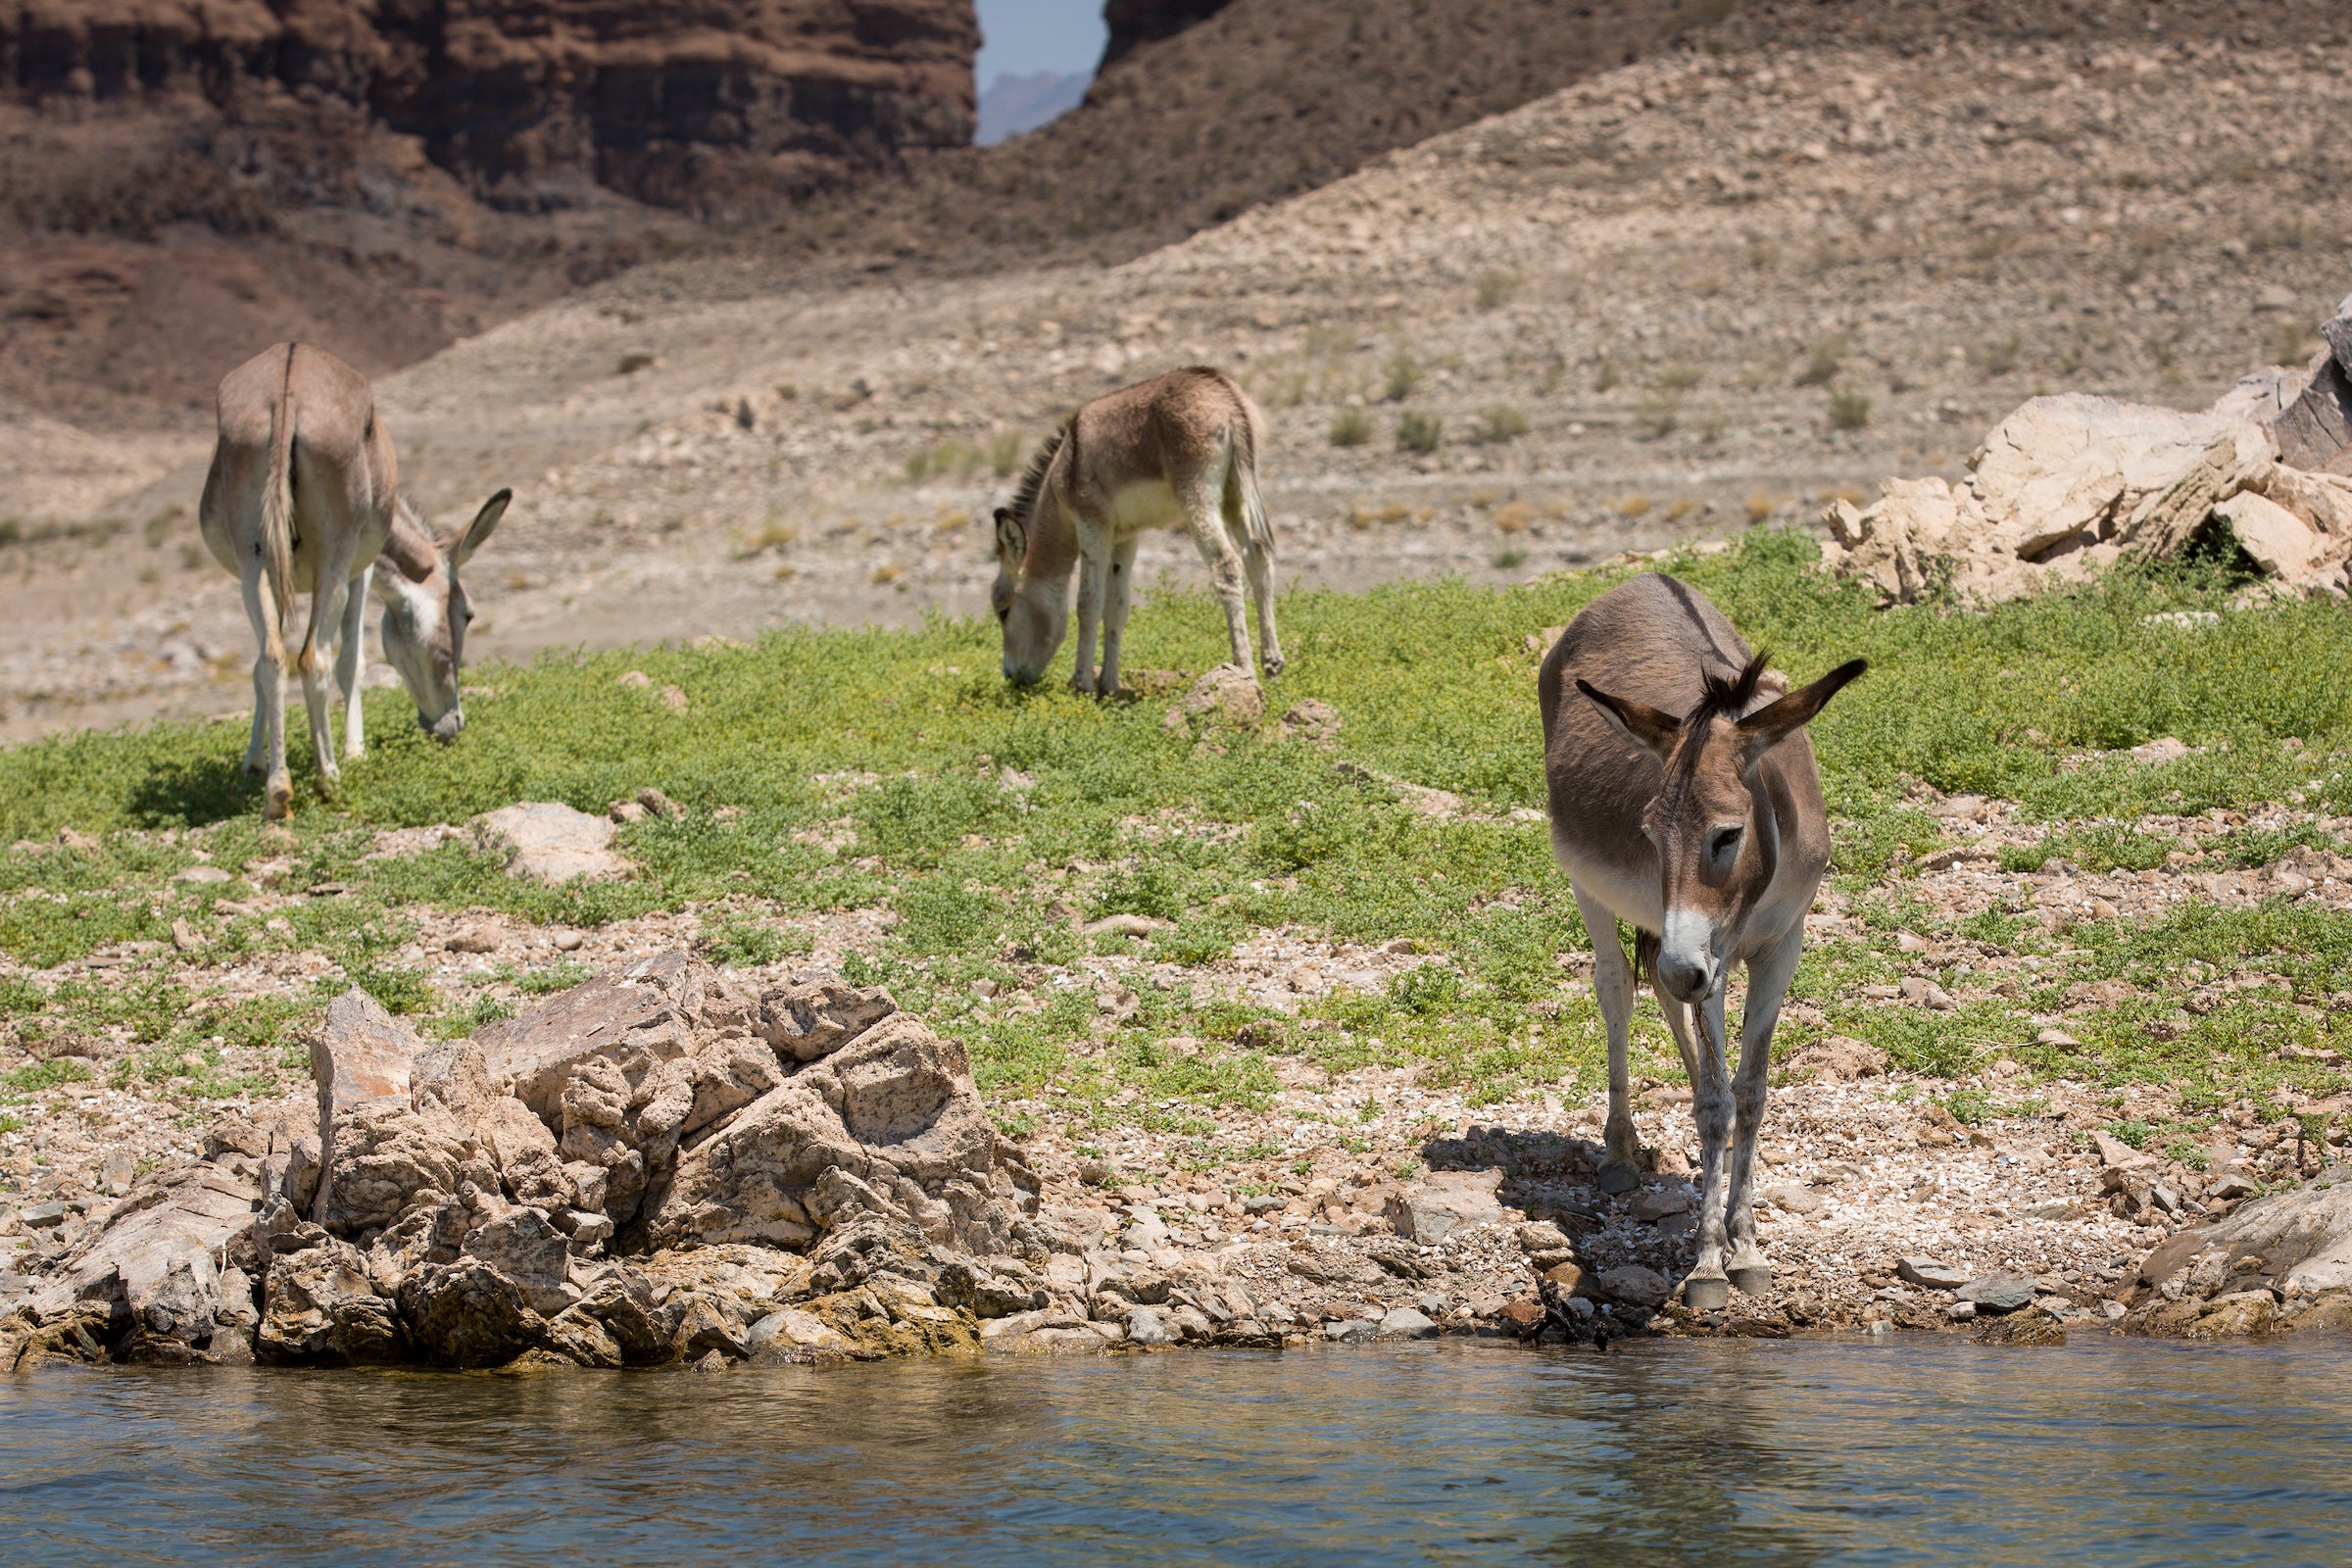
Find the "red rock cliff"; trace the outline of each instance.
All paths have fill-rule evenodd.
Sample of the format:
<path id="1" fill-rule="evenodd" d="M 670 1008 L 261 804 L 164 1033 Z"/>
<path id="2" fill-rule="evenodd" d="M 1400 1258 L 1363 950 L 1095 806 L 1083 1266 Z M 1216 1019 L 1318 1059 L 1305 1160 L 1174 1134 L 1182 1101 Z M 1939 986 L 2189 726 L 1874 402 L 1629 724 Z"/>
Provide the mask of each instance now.
<path id="1" fill-rule="evenodd" d="M 138 105 L 207 105 L 231 124 L 268 120 L 292 108 L 356 110 L 379 127 L 417 138 L 430 161 L 483 196 L 525 203 L 557 197 L 585 179 L 640 200 L 716 218 L 736 217 L 841 177 L 894 165 L 905 152 L 968 143 L 973 127 L 972 60 L 979 42 L 972 0 L 0 0 L 0 95 L 54 117 L 86 116 Z"/>

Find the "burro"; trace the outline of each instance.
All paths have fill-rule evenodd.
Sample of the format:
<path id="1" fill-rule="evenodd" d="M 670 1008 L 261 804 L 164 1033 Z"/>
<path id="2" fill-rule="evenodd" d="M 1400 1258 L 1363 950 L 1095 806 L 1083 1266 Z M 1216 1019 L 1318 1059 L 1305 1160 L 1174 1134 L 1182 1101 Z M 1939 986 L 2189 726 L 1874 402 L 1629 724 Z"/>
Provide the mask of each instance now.
<path id="1" fill-rule="evenodd" d="M 266 777 L 266 816 L 281 818 L 292 809 L 284 721 L 289 621 L 301 591 L 312 595 L 311 616 L 291 659 L 303 682 L 313 749 L 323 785 L 334 786 L 340 774 L 331 735 L 329 666 L 345 711 L 344 760 L 359 758 L 365 747 L 359 680 L 365 607 L 370 580 L 386 606 L 381 628 L 386 660 L 397 669 L 417 705 L 419 724 L 438 740 L 454 740 L 465 722 L 459 682 L 466 626 L 473 616 L 459 572 L 495 529 L 512 497 L 504 488 L 485 502 L 466 528 L 446 544 L 435 537 L 401 495 L 395 450 L 364 375 L 323 348 L 280 342 L 229 372 L 218 388 L 218 441 L 198 511 L 203 539 L 216 560 L 241 579 L 244 605 L 260 648 L 254 667 L 255 712 L 245 770 Z"/>
<path id="2" fill-rule="evenodd" d="M 1569 624 L 1540 669 L 1551 843 L 1595 946 L 1595 987 L 1609 1038 L 1609 1102 L 1602 1189 L 1621 1193 L 1638 1185 L 1642 1155 L 1628 1104 L 1628 1034 L 1637 982 L 1650 979 L 1690 1079 L 1702 1160 L 1696 1259 L 1682 1288 L 1687 1306 L 1703 1311 L 1725 1306 L 1731 1286 L 1755 1295 L 1769 1288 L 1772 1274 L 1756 1240 L 1749 1186 L 1766 1099 L 1771 1035 L 1802 947 L 1805 918 L 1830 858 L 1830 831 L 1806 724 L 1867 665 L 1856 660 L 1790 693 L 1711 603 L 1674 577 L 1644 573 L 1594 601 Z M 1749 973 L 1736 1078 L 1725 1061 L 1725 993 L 1729 971 L 1744 962 Z M 1615 934 L 1620 918 L 1638 933 L 1631 965 Z"/>
<path id="3" fill-rule="evenodd" d="M 1209 568 L 1213 589 L 1226 617 L 1233 664 L 1250 673 L 1251 648 L 1244 612 L 1244 578 L 1255 607 L 1265 674 L 1272 678 L 1284 668 L 1273 607 L 1274 535 L 1260 496 L 1254 465 L 1263 441 L 1263 416 L 1240 386 L 1223 370 L 1192 366 L 1086 403 L 1040 447 L 1019 483 L 1013 503 L 995 512 L 995 540 L 1000 568 L 990 599 L 1003 630 L 1005 678 L 1025 687 L 1042 678 L 1068 631 L 1070 571 L 1078 566 L 1077 642 L 1071 685 L 1080 694 L 1115 695 L 1140 535 L 1151 528 L 1182 528 L 1189 533 Z M 1098 625 L 1102 636 L 1101 665 L 1095 665 Z"/>

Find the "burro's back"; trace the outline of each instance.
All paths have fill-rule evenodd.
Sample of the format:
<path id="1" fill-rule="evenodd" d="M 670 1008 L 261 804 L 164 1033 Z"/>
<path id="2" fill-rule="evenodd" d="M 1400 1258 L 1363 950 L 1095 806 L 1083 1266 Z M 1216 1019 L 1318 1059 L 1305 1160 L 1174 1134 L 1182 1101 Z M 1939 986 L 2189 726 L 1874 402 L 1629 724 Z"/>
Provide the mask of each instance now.
<path id="1" fill-rule="evenodd" d="M 1756 1241 L 1748 1189 L 1764 1106 L 1772 1031 L 1801 950 L 1805 918 L 1829 860 L 1830 836 L 1818 770 L 1805 728 L 1835 694 L 1866 668 L 1857 660 L 1791 693 L 1713 605 L 1684 582 L 1654 572 L 1632 579 L 1587 606 L 1546 656 L 1539 675 L 1550 838 L 1595 950 L 1595 987 L 1608 1031 L 1611 1086 L 1603 1190 L 1631 1191 L 1655 1158 L 1640 1147 L 1630 1115 L 1627 1054 L 1635 985 L 1650 980 L 1690 1078 L 1702 1157 L 1697 1257 L 1683 1290 L 1694 1310 L 1722 1307 L 1732 1287 L 1760 1293 L 1772 1277 Z M 1749 972 L 1736 1081 L 1726 1058 L 1724 1004 L 1729 970 L 1743 963 Z M 1620 920 L 1636 929 L 1636 952 L 1630 964 L 1616 933 Z"/>

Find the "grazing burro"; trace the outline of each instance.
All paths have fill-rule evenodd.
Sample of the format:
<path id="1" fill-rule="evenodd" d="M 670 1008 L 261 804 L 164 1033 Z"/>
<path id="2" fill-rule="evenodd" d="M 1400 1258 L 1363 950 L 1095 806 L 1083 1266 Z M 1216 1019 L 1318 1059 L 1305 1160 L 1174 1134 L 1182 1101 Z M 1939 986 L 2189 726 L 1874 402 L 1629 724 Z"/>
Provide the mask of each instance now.
<path id="1" fill-rule="evenodd" d="M 370 579 L 385 605 L 380 630 L 384 652 L 416 702 L 420 725 L 438 740 L 454 740 L 464 724 L 459 675 L 470 611 L 459 571 L 495 529 L 512 497 L 502 488 L 485 503 L 464 532 L 445 546 L 399 494 L 396 455 L 365 376 L 327 351 L 306 343 L 278 343 L 227 373 L 217 391 L 219 436 L 198 513 L 203 538 L 214 557 L 241 578 L 244 605 L 261 650 L 254 666 L 255 711 L 245 769 L 265 776 L 266 816 L 280 819 L 291 809 L 291 783 L 285 757 L 286 632 L 298 593 L 312 594 L 311 614 L 293 661 L 302 678 L 315 758 L 323 783 L 332 787 L 340 773 L 330 731 L 329 662 L 345 710 L 344 758 L 357 759 L 365 748 L 359 675 L 366 601 Z"/>
<path id="2" fill-rule="evenodd" d="M 1228 623 L 1233 664 L 1250 672 L 1252 655 L 1243 603 L 1244 572 L 1257 615 L 1265 674 L 1271 678 L 1283 669 L 1273 603 L 1274 536 L 1260 497 L 1254 463 L 1263 438 L 1263 415 L 1229 374 L 1211 368 L 1190 366 L 1084 404 L 1039 450 L 1022 477 L 1012 504 L 994 513 L 999 568 L 990 603 L 1002 626 L 1005 678 L 1025 686 L 1042 678 L 1068 630 L 1070 570 L 1079 565 L 1078 634 L 1071 687 L 1081 694 L 1115 695 L 1140 534 L 1156 527 L 1187 529 L 1205 562 Z M 1100 670 L 1095 663 L 1098 624 L 1102 636 Z"/>
<path id="3" fill-rule="evenodd" d="M 1622 1193 L 1638 1184 L 1639 1145 L 1630 1113 L 1627 1053 L 1636 983 L 1646 969 L 1691 1083 L 1701 1160 L 1696 1259 L 1682 1288 L 1689 1307 L 1711 1311 L 1727 1304 L 1730 1286 L 1754 1295 L 1769 1288 L 1772 1273 L 1756 1241 L 1749 1187 L 1766 1096 L 1771 1035 L 1802 947 L 1805 918 L 1831 856 L 1830 830 L 1806 724 L 1867 665 L 1857 660 L 1789 694 L 1713 605 L 1675 577 L 1645 573 L 1601 596 L 1577 615 L 1545 658 L 1539 676 L 1551 843 L 1595 946 L 1595 990 L 1607 1029 L 1610 1087 L 1602 1189 Z M 1737 1079 L 1730 1078 L 1725 1055 L 1725 989 L 1732 967 L 1748 966 Z M 1616 933 L 1620 918 L 1636 928 L 1636 960 L 1630 967 Z"/>

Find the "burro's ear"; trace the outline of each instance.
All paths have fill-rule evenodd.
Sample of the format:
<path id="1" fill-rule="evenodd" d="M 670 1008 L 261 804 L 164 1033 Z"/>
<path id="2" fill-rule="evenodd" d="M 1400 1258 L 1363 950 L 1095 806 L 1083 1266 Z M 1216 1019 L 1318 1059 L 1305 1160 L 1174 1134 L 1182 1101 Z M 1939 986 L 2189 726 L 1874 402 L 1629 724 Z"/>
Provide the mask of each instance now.
<path id="1" fill-rule="evenodd" d="M 495 530 L 512 500 L 512 489 L 502 488 L 486 501 L 452 549 L 451 560 L 454 566 L 462 568 Z"/>
<path id="2" fill-rule="evenodd" d="M 1636 744 L 1651 752 L 1663 760 L 1672 754 L 1682 725 L 1679 718 L 1642 703 L 1610 695 L 1580 678 L 1577 689 L 1595 705 L 1616 731 Z"/>
<path id="3" fill-rule="evenodd" d="M 1812 721 L 1829 702 L 1841 689 L 1868 669 L 1866 661 L 1855 660 L 1839 665 L 1822 678 L 1786 696 L 1740 720 L 1738 727 L 1751 759 L 1758 757 Z"/>
<path id="4" fill-rule="evenodd" d="M 994 513 L 996 547 L 1000 560 L 1008 566 L 1017 566 L 1026 555 L 1026 529 L 1009 508 L 1000 507 Z"/>

